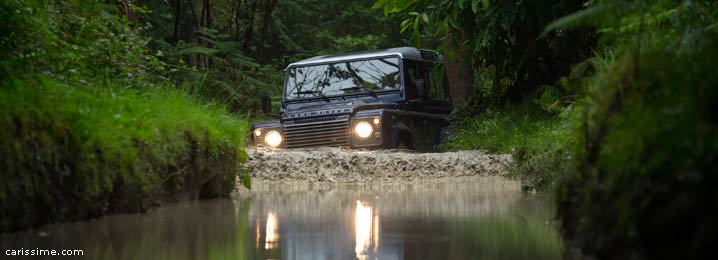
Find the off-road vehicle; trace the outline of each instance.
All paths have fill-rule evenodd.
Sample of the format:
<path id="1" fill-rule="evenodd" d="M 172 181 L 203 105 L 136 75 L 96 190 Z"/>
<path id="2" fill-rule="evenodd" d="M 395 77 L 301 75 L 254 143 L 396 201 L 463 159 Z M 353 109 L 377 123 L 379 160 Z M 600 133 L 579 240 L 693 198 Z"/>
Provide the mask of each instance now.
<path id="1" fill-rule="evenodd" d="M 355 148 L 400 148 L 430 151 L 443 141 L 448 132 L 448 115 L 452 109 L 442 57 L 434 51 L 405 47 L 374 51 L 314 57 L 290 64 L 286 69 L 283 92 L 279 114 L 272 115 L 279 120 L 254 124 L 251 129 L 252 143 L 258 147 L 279 148 L 300 148 L 324 146 L 337 146 Z M 271 99 L 266 95 L 262 100 L 263 113 L 271 115 Z"/>

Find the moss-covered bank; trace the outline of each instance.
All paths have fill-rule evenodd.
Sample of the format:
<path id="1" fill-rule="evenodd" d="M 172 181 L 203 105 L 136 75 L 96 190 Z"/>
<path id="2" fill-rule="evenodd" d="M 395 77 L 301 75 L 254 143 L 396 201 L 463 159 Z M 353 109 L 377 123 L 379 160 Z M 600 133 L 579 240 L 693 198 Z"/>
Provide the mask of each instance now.
<path id="1" fill-rule="evenodd" d="M 0 152 L 0 232 L 30 227 L 52 222 L 84 219 L 110 213 L 142 211 L 163 201 L 225 196 L 234 189 L 241 165 L 246 156 L 242 149 L 247 126 L 246 121 L 229 114 L 224 107 L 189 95 L 166 81 L 162 75 L 167 68 L 152 55 L 146 47 L 147 42 L 112 5 L 91 1 L 11 1 L 0 1 Z"/>
<path id="2" fill-rule="evenodd" d="M 182 93 L 171 89 L 159 89 L 145 93 L 107 89 L 86 89 L 82 87 L 60 86 L 53 82 L 39 79 L 2 86 L 0 93 L 0 146 L 0 168 L 4 170 L 0 176 L 0 217 L 3 231 L 57 221 L 80 219 L 109 213 L 142 211 L 161 201 L 225 196 L 233 190 L 243 155 L 241 147 L 246 125 L 244 121 L 235 119 L 215 106 L 197 104 Z"/>
<path id="3" fill-rule="evenodd" d="M 718 55 L 718 35 L 715 30 L 689 31 L 681 37 L 670 38 L 665 34 L 646 35 L 640 40 L 619 50 L 617 55 L 599 70 L 589 87 L 587 97 L 580 101 L 573 118 L 576 168 L 558 183 L 556 191 L 558 212 L 565 235 L 586 252 L 606 259 L 709 259 L 714 253 L 718 230 L 718 174 L 718 107 L 715 103 L 718 99 L 718 75 L 715 62 Z"/>

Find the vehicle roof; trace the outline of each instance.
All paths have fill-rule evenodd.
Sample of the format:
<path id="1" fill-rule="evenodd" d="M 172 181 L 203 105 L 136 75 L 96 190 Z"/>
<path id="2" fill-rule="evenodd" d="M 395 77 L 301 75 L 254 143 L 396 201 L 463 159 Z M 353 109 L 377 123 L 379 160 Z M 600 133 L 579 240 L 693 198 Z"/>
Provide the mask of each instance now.
<path id="1" fill-rule="evenodd" d="M 329 63 L 337 61 L 359 59 L 393 55 L 397 55 L 403 59 L 408 59 L 422 61 L 443 62 L 443 57 L 435 51 L 431 50 L 419 49 L 412 47 L 396 47 L 398 48 L 393 48 L 369 51 L 356 52 L 337 54 L 317 56 L 289 64 L 287 68 L 292 67 L 309 65 L 323 63 Z"/>

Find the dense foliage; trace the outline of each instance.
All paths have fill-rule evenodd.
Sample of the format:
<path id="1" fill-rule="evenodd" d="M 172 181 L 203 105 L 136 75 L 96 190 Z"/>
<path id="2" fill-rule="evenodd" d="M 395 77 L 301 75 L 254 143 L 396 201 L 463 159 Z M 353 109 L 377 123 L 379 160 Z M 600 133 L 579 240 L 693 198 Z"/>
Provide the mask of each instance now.
<path id="1" fill-rule="evenodd" d="M 235 188 L 235 181 L 246 155 L 242 149 L 247 123 L 229 114 L 219 105 L 204 102 L 165 82 L 162 76 L 166 66 L 151 55 L 145 38 L 137 34 L 124 17 L 112 5 L 71 1 L 55 2 L 31 1 L 1 1 L 0 8 L 3 22 L 0 26 L 0 119 L 0 193 L 0 232 L 56 221 L 81 219 L 107 213 L 145 210 L 150 206 L 167 200 L 225 196 Z"/>
<path id="2" fill-rule="evenodd" d="M 624 48 L 609 67 L 602 70 L 590 86 L 590 95 L 577 107 L 575 142 L 576 169 L 561 180 L 557 190 L 560 214 L 566 233 L 591 252 L 606 257 L 646 256 L 650 258 L 670 256 L 702 259 L 711 253 L 718 229 L 716 212 L 710 209 L 715 205 L 718 194 L 712 185 L 718 181 L 715 155 L 718 151 L 718 123 L 713 102 L 718 96 L 715 86 L 718 82 L 712 65 L 718 52 L 718 35 L 713 35 L 704 46 L 668 48 L 655 38 L 647 38 L 640 49 Z"/>
<path id="3" fill-rule="evenodd" d="M 591 22 L 599 25 L 614 48 L 612 53 L 604 55 L 595 76 L 586 81 L 587 94 L 574 109 L 571 121 L 574 131 L 571 139 L 574 166 L 557 185 L 558 212 L 566 235 L 588 252 L 606 258 L 673 258 L 706 259 L 712 255 L 718 229 L 715 207 L 718 196 L 714 188 L 717 170 L 715 156 L 718 152 L 718 123 L 714 101 L 718 99 L 718 78 L 715 73 L 715 59 L 718 55 L 717 9 L 714 2 L 692 1 L 600 1 L 583 12 L 596 12 L 587 21 L 570 16 L 561 23 Z"/>
<path id="4" fill-rule="evenodd" d="M 418 45 L 442 48 L 449 62 L 457 61 L 466 66 L 473 68 L 474 82 L 465 82 L 474 86 L 460 86 L 464 88 L 477 88 L 466 93 L 476 93 L 477 98 L 482 98 L 482 105 L 491 104 L 498 105 L 519 102 L 525 95 L 540 91 L 557 99 L 560 94 L 572 93 L 572 89 L 555 88 L 551 86 L 568 73 L 573 65 L 586 59 L 591 52 L 595 42 L 595 33 L 587 28 L 574 28 L 541 34 L 545 26 L 557 19 L 580 9 L 584 1 L 524 1 L 504 0 L 494 1 L 482 0 L 460 1 L 400 0 L 378 0 L 374 6 L 384 8 L 385 13 L 397 15 L 406 19 L 401 23 L 402 31 L 408 30 Z M 478 112 L 485 107 L 473 108 Z M 461 78 L 465 81 L 471 78 Z"/>
<path id="5" fill-rule="evenodd" d="M 526 188 L 552 187 L 556 189 L 559 215 L 565 235 L 585 252 L 604 258 L 709 258 L 715 239 L 716 228 L 715 157 L 718 147 L 714 101 L 716 97 L 715 59 L 718 55 L 718 7 L 714 1 L 640 0 L 548 1 L 476 0 L 468 1 L 378 0 L 375 6 L 404 19 L 401 25 L 419 43 L 445 48 L 450 63 L 453 51 L 460 59 L 472 59 L 475 98 L 454 112 L 454 133 L 448 149 L 485 149 L 497 152 L 512 152 L 514 160 L 512 171 L 524 177 Z"/>

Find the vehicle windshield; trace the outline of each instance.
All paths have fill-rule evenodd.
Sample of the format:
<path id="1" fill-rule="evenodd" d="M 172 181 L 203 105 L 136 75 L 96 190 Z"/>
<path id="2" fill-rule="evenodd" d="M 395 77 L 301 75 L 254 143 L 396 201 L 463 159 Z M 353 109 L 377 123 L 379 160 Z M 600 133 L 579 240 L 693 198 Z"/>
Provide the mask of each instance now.
<path id="1" fill-rule="evenodd" d="M 319 65 L 288 68 L 285 90 L 285 99 L 290 100 L 308 98 L 333 96 L 364 92 L 376 95 L 376 91 L 391 90 L 399 89 L 401 85 L 400 78 L 399 59 L 395 57 L 350 61 Z"/>

